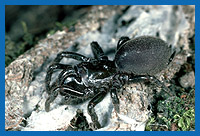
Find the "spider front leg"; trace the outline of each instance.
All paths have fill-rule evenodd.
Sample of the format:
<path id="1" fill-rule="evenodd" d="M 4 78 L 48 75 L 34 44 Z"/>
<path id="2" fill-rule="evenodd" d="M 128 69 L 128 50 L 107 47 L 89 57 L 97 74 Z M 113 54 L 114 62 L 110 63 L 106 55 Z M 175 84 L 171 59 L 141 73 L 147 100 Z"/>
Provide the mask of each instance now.
<path id="1" fill-rule="evenodd" d="M 64 51 L 60 53 L 59 53 L 55 59 L 54 60 L 52 65 L 50 65 L 47 71 L 47 74 L 45 79 L 46 89 L 49 94 L 50 92 L 49 93 L 50 88 L 50 84 L 52 75 L 55 70 L 61 69 L 65 70 L 63 69 L 68 70 L 73 69 L 71 65 L 66 65 L 58 63 L 64 58 L 70 58 L 83 62 L 81 63 L 85 62 L 89 62 L 91 59 L 80 54 L 72 52 Z"/>
<path id="2" fill-rule="evenodd" d="M 47 68 L 47 73 L 45 79 L 45 85 L 47 93 L 50 94 L 51 93 L 50 88 L 51 88 L 50 85 L 52 74 L 57 70 L 61 70 L 59 69 L 63 70 L 61 69 L 66 70 L 68 70 L 73 69 L 71 65 L 67 65 L 56 63 L 51 65 L 50 65 L 48 69 Z"/>
<path id="3" fill-rule="evenodd" d="M 69 77 L 74 77 L 78 81 L 80 80 L 76 72 L 72 67 L 73 66 L 68 65 L 58 64 L 52 64 L 54 65 L 50 66 L 47 72 L 47 75 L 45 79 L 46 83 L 46 90 L 49 95 L 45 103 L 45 110 L 48 111 L 49 111 L 50 107 L 50 105 L 55 99 L 58 95 L 59 91 L 60 93 L 65 92 L 67 94 L 78 97 L 82 97 L 83 95 L 84 94 L 75 90 L 71 89 L 65 85 L 64 84 L 65 79 L 67 79 Z M 50 85 L 51 77 L 54 71 L 58 69 L 63 69 L 63 70 L 59 75 L 57 80 L 55 82 L 54 81 L 50 87 Z"/>
<path id="4" fill-rule="evenodd" d="M 59 93 L 66 96 L 67 95 L 80 98 L 84 97 L 86 94 L 77 90 L 73 89 L 66 85 L 61 85 L 63 86 L 58 85 L 57 86 L 55 81 L 53 85 L 55 86 L 51 89 L 51 92 L 53 93 L 50 94 L 45 103 L 45 111 L 49 112 L 50 108 L 50 104 L 55 100 Z"/>
<path id="5" fill-rule="evenodd" d="M 58 63 L 59 62 L 64 58 L 71 58 L 79 61 L 86 62 L 87 62 L 91 59 L 87 57 L 78 53 L 71 52 L 65 51 L 62 52 L 60 52 L 54 60 L 54 63 Z"/>
<path id="6" fill-rule="evenodd" d="M 58 95 L 58 91 L 55 91 L 59 88 L 56 84 L 56 82 L 54 82 L 52 86 L 56 86 L 55 87 L 51 89 L 51 91 L 52 93 L 48 95 L 50 96 L 46 99 L 45 104 L 45 111 L 48 112 L 49 112 L 50 108 L 50 104 L 55 100 Z"/>
<path id="7" fill-rule="evenodd" d="M 106 84 L 102 86 L 103 87 L 99 89 L 99 93 L 94 97 L 93 98 L 89 103 L 87 108 L 88 112 L 88 113 L 91 117 L 92 122 L 93 121 L 95 129 L 97 128 L 97 129 L 101 128 L 101 126 L 98 120 L 98 117 L 95 111 L 94 107 L 104 99 L 107 93 L 108 89 L 109 86 Z"/>

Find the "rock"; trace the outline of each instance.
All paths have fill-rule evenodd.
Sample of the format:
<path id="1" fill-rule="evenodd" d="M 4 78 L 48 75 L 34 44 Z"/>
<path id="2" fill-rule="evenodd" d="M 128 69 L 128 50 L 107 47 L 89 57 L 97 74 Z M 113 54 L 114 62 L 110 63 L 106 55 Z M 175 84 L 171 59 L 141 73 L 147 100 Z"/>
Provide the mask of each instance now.
<path id="1" fill-rule="evenodd" d="M 5 71 L 6 74 L 5 79 L 5 128 L 6 130 L 13 129 L 13 128 L 17 129 L 20 123 L 23 121 L 24 117 L 24 106 L 23 108 L 24 100 L 24 94 L 28 93 L 27 92 L 33 77 L 32 73 L 34 68 L 32 64 L 26 59 L 18 59 L 9 65 L 9 69 L 8 67 Z"/>
<path id="2" fill-rule="evenodd" d="M 192 71 L 188 73 L 187 73 L 181 77 L 180 76 L 179 82 L 181 86 L 185 88 L 192 87 L 195 85 L 195 75 L 193 71 Z"/>
<path id="3" fill-rule="evenodd" d="M 103 128 L 100 130 L 109 131 L 144 131 L 146 122 L 148 119 L 151 113 L 150 106 L 150 101 L 147 93 L 142 90 L 144 89 L 148 89 L 144 86 L 143 86 L 136 84 L 130 84 L 132 85 L 128 85 L 123 89 L 121 91 L 118 95 L 120 102 L 120 111 L 118 114 L 113 108 L 111 115 L 110 123 L 109 123 L 108 127 Z"/>

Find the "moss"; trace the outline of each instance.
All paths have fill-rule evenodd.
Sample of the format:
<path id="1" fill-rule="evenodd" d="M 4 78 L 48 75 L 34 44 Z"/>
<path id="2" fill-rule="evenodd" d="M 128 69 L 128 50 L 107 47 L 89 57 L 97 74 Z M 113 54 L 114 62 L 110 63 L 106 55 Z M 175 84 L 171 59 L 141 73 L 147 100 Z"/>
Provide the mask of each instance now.
<path id="1" fill-rule="evenodd" d="M 77 18 L 75 17 L 71 18 L 68 18 L 68 19 L 61 22 L 55 22 L 55 27 L 51 30 L 48 31 L 47 34 L 53 35 L 56 31 L 61 30 L 65 30 L 70 31 L 75 27 L 73 26 L 77 23 L 78 17 Z"/>
<path id="2" fill-rule="evenodd" d="M 30 33 L 28 31 L 27 26 L 25 22 L 22 22 L 22 24 L 24 32 L 24 36 L 23 36 L 21 41 L 20 42 L 16 42 L 12 41 L 10 37 L 6 34 L 5 39 L 5 67 L 7 66 L 19 56 L 32 47 L 33 47 L 33 45 L 37 43 L 37 40 L 34 40 L 34 36 Z"/>
<path id="3" fill-rule="evenodd" d="M 17 44 L 13 41 L 11 40 L 9 36 L 6 35 L 5 42 L 5 66 L 7 66 L 21 54 L 25 51 L 25 46 L 26 46 L 23 42 L 21 43 L 17 43 Z"/>
<path id="4" fill-rule="evenodd" d="M 177 96 L 166 99 L 168 100 L 161 101 L 161 99 L 158 103 L 157 108 L 157 115 L 153 115 L 149 120 L 147 123 L 146 127 L 146 131 L 188 131 L 195 130 L 195 109 L 194 105 L 195 101 L 194 92 L 195 94 L 194 89 L 190 89 L 190 90 L 187 94 L 184 92 L 182 92 L 182 93 L 179 97 Z"/>
<path id="5" fill-rule="evenodd" d="M 44 39 L 45 38 L 47 34 L 53 35 L 56 31 L 61 30 L 71 31 L 75 31 L 75 27 L 74 26 L 77 22 L 77 20 L 79 20 L 86 14 L 88 10 L 87 6 L 77 6 L 79 7 L 73 6 L 75 7 L 70 10 L 72 10 L 70 14 L 67 16 L 63 18 L 63 16 L 62 12 L 55 17 L 58 21 L 56 23 L 56 20 L 52 19 L 53 22 L 46 20 L 48 22 L 53 25 L 47 25 L 47 27 L 43 28 L 44 27 L 34 28 L 35 29 L 40 30 L 39 32 L 33 31 L 33 28 L 34 24 L 32 24 L 36 21 L 30 22 L 26 22 L 22 20 L 21 19 L 21 24 L 23 29 L 23 33 L 24 33 L 22 37 L 16 39 L 16 41 L 14 41 L 10 38 L 8 34 L 6 34 L 5 55 L 5 67 L 7 66 L 13 61 L 20 55 L 34 46 L 40 39 Z M 26 11 L 31 13 L 31 9 L 30 11 Z M 25 14 L 19 14 L 22 16 Z M 39 17 L 37 14 L 35 15 Z M 42 22 L 45 21 L 44 19 Z M 62 9 L 59 10 L 62 11 Z M 74 10 L 77 9 L 76 11 Z M 28 26 L 26 25 L 29 24 Z M 59 18 L 60 16 L 60 20 Z"/>

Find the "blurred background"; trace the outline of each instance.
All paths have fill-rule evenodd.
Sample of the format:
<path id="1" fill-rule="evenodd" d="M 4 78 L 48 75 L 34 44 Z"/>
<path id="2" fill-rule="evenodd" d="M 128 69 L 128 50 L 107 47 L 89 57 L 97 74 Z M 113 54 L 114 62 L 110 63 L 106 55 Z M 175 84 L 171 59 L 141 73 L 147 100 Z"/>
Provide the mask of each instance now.
<path id="1" fill-rule="evenodd" d="M 54 34 L 57 30 L 61 30 L 65 29 L 68 31 L 73 31 L 73 26 L 76 22 L 77 19 L 79 19 L 85 15 L 91 8 L 91 6 L 75 5 L 77 6 L 67 5 L 57 5 L 59 6 L 53 5 L 48 6 L 44 5 L 10 5 L 6 5 L 5 10 L 5 23 L 6 27 L 5 42 L 5 66 L 7 66 L 21 54 L 22 54 L 26 51 L 32 47 L 41 39 L 45 38 L 47 34 Z"/>

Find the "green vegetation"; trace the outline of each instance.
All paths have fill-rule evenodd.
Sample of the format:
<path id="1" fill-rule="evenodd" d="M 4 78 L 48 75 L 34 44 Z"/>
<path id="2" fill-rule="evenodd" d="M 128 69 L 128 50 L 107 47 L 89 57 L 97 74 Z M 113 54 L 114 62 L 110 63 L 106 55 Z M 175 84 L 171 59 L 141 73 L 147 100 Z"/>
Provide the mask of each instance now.
<path id="1" fill-rule="evenodd" d="M 79 17 L 81 16 L 77 15 L 76 16 L 69 18 L 61 22 L 55 22 L 53 28 L 49 29 L 49 31 L 48 32 L 44 34 L 44 33 L 39 35 L 39 37 L 33 34 L 30 33 L 27 26 L 26 22 L 22 21 L 21 24 L 23 28 L 24 34 L 20 41 L 14 41 L 10 38 L 8 34 L 5 35 L 5 67 L 6 67 L 20 55 L 22 54 L 29 49 L 35 45 L 41 39 L 40 37 L 42 37 L 41 35 L 46 35 L 48 34 L 53 35 L 56 31 L 61 30 L 75 31 L 74 27 L 73 27 L 76 23 Z"/>
<path id="2" fill-rule="evenodd" d="M 24 53 L 26 51 L 32 47 L 41 39 L 37 37 L 37 36 L 30 33 L 27 27 L 27 26 L 26 22 L 22 21 L 21 24 L 23 28 L 24 34 L 22 38 L 19 42 L 12 41 L 12 39 L 6 33 L 5 38 L 5 67 L 6 67 L 14 60 L 20 55 Z M 64 28 L 69 28 L 75 24 L 76 23 L 76 19 L 70 19 L 65 22 L 61 23 L 59 22 L 55 22 L 55 27 L 50 30 L 46 33 L 51 35 L 55 33 L 56 31 L 66 29 Z"/>
<path id="3" fill-rule="evenodd" d="M 7 66 L 20 55 L 23 53 L 35 44 L 37 41 L 34 42 L 34 36 L 30 33 L 28 31 L 27 26 L 25 22 L 22 22 L 22 24 L 24 32 L 24 36 L 23 36 L 21 41 L 16 43 L 10 39 L 10 38 L 6 33 L 5 38 L 5 66 Z"/>
<path id="4" fill-rule="evenodd" d="M 191 89 L 187 94 L 184 92 L 179 96 L 172 97 L 167 99 L 168 100 L 160 101 L 158 102 L 157 107 L 157 115 L 153 115 L 149 120 L 147 123 L 146 128 L 147 131 L 190 131 L 195 130 L 195 109 L 194 105 L 195 101 L 195 94 L 194 96 L 195 90 L 193 89 Z"/>

